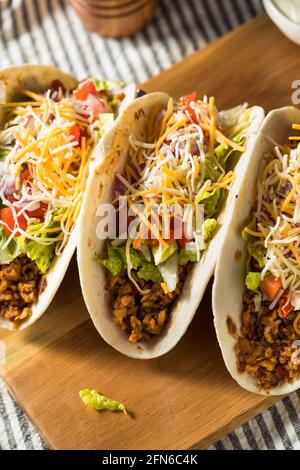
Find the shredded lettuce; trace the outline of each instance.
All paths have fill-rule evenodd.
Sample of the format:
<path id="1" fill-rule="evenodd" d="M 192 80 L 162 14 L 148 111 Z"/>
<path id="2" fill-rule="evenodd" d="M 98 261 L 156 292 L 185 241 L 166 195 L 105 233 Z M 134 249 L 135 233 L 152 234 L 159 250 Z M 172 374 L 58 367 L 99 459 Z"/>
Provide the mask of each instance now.
<path id="1" fill-rule="evenodd" d="M 156 246 L 152 247 L 152 252 L 155 264 L 155 265 L 159 265 L 165 261 L 174 254 L 177 250 L 177 244 L 175 240 L 169 240 L 168 243 L 168 248 L 165 248 L 160 242 L 158 246 Z"/>
<path id="2" fill-rule="evenodd" d="M 257 262 L 259 267 L 262 268 L 264 267 L 265 248 L 258 242 L 256 238 L 249 234 L 245 229 L 248 228 L 252 230 L 256 230 L 256 220 L 254 216 L 246 227 L 242 230 L 242 236 L 243 240 L 247 242 L 246 246 L 248 254 L 247 265 L 247 273 L 245 281 L 247 288 L 256 293 L 260 285 L 261 272 L 251 272 L 251 257 Z"/>
<path id="3" fill-rule="evenodd" d="M 151 280 L 153 283 L 161 282 L 161 276 L 159 271 L 152 260 L 148 261 L 140 250 L 136 250 L 131 247 L 130 250 L 130 257 L 133 269 L 137 271 L 137 275 L 141 278 L 147 281 Z M 126 271 L 127 264 L 126 260 L 125 245 L 118 246 L 114 246 L 110 243 L 108 243 L 107 248 L 107 258 L 105 259 L 98 257 L 97 260 L 98 263 L 103 266 L 110 271 L 113 276 L 117 275 L 121 272 Z"/>
<path id="4" fill-rule="evenodd" d="M 233 153 L 235 153 L 235 150 L 231 148 L 227 147 L 226 147 L 222 144 L 220 144 L 215 150 L 216 155 L 221 166 L 224 168 L 228 160 Z"/>
<path id="5" fill-rule="evenodd" d="M 258 244 L 257 240 L 250 238 L 248 242 L 247 243 L 247 248 L 249 256 L 249 258 L 254 258 L 258 263 L 260 268 L 264 268 L 264 262 L 265 250 L 263 246 Z"/>
<path id="6" fill-rule="evenodd" d="M 255 231 L 256 229 L 256 220 L 254 216 L 248 224 L 242 231 L 242 239 L 245 241 L 249 241 L 251 237 L 252 238 L 253 238 L 246 230 L 246 228 L 250 229 Z"/>
<path id="7" fill-rule="evenodd" d="M 142 265 L 141 266 L 138 271 L 138 276 L 146 281 L 151 281 L 155 283 L 159 283 L 162 281 L 162 277 L 160 272 L 157 266 L 155 266 L 153 262 L 151 262 L 144 260 Z"/>
<path id="8" fill-rule="evenodd" d="M 197 261 L 197 254 L 196 245 L 194 242 L 193 244 L 189 244 L 184 248 L 181 249 L 178 255 L 178 264 L 184 266 L 182 265 L 186 265 L 189 262 L 193 262 L 193 263 Z"/>
<path id="9" fill-rule="evenodd" d="M 254 292 L 257 292 L 260 286 L 261 276 L 261 274 L 257 272 L 248 272 L 246 277 L 246 281 L 245 282 L 248 289 Z"/>
<path id="10" fill-rule="evenodd" d="M 119 411 L 127 414 L 125 406 L 121 403 L 111 399 L 101 394 L 96 390 L 84 389 L 79 392 L 80 397 L 84 403 L 84 404 L 89 406 L 97 410 Z"/>
<path id="11" fill-rule="evenodd" d="M 9 153 L 10 153 L 11 149 L 12 148 L 5 146 L 7 147 L 1 147 L 0 145 L 0 161 L 4 161 Z"/>
<path id="12" fill-rule="evenodd" d="M 209 179 L 213 181 L 219 180 L 218 179 L 220 175 L 221 174 L 220 169 L 212 160 L 207 157 L 206 156 L 205 163 L 205 179 Z"/>
<path id="13" fill-rule="evenodd" d="M 124 257 L 121 251 L 121 247 L 115 247 L 113 246 L 109 243 L 107 247 L 107 252 L 108 258 L 106 259 L 102 259 L 98 257 L 97 260 L 98 263 L 103 266 L 110 271 L 113 276 L 115 276 L 120 273 L 120 272 L 125 270 L 126 264 L 124 261 Z M 125 249 L 124 247 L 124 251 L 125 253 Z"/>
<path id="14" fill-rule="evenodd" d="M 21 250 L 19 246 L 14 239 L 13 239 L 5 249 L 2 248 L 3 246 L 7 241 L 7 237 L 4 230 L 3 226 L 0 226 L 0 265 L 3 264 L 8 264 L 14 259 L 21 254 Z"/>
<path id="15" fill-rule="evenodd" d="M 199 196 L 196 197 L 196 203 L 203 203 L 204 207 L 205 214 L 209 216 L 213 215 L 217 211 L 221 197 L 221 191 L 220 189 L 216 189 L 212 191 L 206 191 Z"/>
<path id="16" fill-rule="evenodd" d="M 213 218 L 209 219 L 206 219 L 203 224 L 202 227 L 202 231 L 204 242 L 209 242 L 213 237 L 216 231 L 217 227 L 217 220 Z"/>
<path id="17" fill-rule="evenodd" d="M 55 243 L 48 245 L 42 245 L 35 241 L 29 239 L 24 236 L 19 236 L 16 240 L 21 252 L 26 254 L 31 260 L 36 262 L 38 268 L 44 275 L 48 271 L 55 255 Z"/>

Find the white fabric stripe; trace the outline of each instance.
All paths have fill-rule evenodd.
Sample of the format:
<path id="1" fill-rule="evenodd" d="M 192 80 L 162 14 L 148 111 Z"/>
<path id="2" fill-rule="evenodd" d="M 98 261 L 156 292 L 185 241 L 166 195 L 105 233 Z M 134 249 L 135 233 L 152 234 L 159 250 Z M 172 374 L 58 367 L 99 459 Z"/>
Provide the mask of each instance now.
<path id="1" fill-rule="evenodd" d="M 276 407 L 284 425 L 284 428 L 287 435 L 289 439 L 292 444 L 293 448 L 298 445 L 298 440 L 296 435 L 294 432 L 293 427 L 289 419 L 287 411 L 283 403 L 279 401 Z"/>
<path id="2" fill-rule="evenodd" d="M 236 28 L 239 24 L 239 22 L 238 18 L 235 13 L 234 8 L 232 8 L 232 4 L 231 6 L 228 1 L 225 0 L 223 3 L 223 6 L 232 25 L 232 28 Z"/>
<path id="3" fill-rule="evenodd" d="M 160 48 L 161 48 L 165 50 L 167 58 L 167 62 L 169 66 L 176 61 L 176 57 L 177 57 L 176 53 L 170 45 L 169 40 L 169 36 L 165 36 L 163 32 L 163 28 L 160 22 L 160 18 L 158 14 L 157 17 L 156 24 L 150 23 L 145 30 L 146 30 L 153 33 L 151 34 L 154 35 L 156 39 L 155 38 L 155 43 L 159 49 Z M 164 64 L 162 68 L 164 68 L 166 64 Z M 153 48 L 153 43 L 152 46 Z"/>
<path id="4" fill-rule="evenodd" d="M 249 423 L 249 425 L 257 443 L 258 447 L 262 450 L 266 450 L 267 448 L 261 430 L 255 420 L 251 420 Z"/>
<path id="5" fill-rule="evenodd" d="M 139 50 L 143 48 L 143 56 L 145 61 L 147 62 L 151 72 L 151 75 L 156 75 L 159 73 L 160 69 L 155 56 L 152 51 L 151 47 L 149 47 L 144 35 L 140 32 L 136 34 L 136 41 L 139 46 Z"/>
<path id="6" fill-rule="evenodd" d="M 169 15 L 169 18 L 170 24 L 175 32 L 176 32 L 179 44 L 181 44 L 183 48 L 184 46 L 183 54 L 186 55 L 190 55 L 194 50 L 193 42 L 189 36 L 185 33 L 185 26 L 182 20 L 182 16 L 177 14 L 175 9 L 175 5 Z"/>
<path id="7" fill-rule="evenodd" d="M 18 449 L 22 450 L 26 450 L 26 446 L 24 441 L 24 437 L 21 430 L 20 425 L 20 424 L 17 418 L 14 404 L 7 390 L 5 390 L 2 396 L 6 406 L 7 414 L 9 415 L 11 422 L 11 426 L 13 430 L 15 439 L 18 445 Z"/>
<path id="8" fill-rule="evenodd" d="M 104 68 L 102 62 L 99 60 L 100 54 L 96 58 L 93 52 L 94 47 L 94 43 L 92 40 L 93 34 L 89 35 L 82 26 L 78 17 L 74 11 L 71 7 L 67 6 L 65 10 L 70 23 L 71 23 L 78 39 L 80 43 L 84 37 L 84 43 L 81 48 L 80 52 L 81 58 L 84 54 L 89 65 L 90 70 L 92 75 L 99 75 L 99 68 L 101 71 L 100 77 L 102 77 Z M 76 73 L 78 77 L 83 77 L 87 75 L 87 71 L 85 69 L 82 73 L 75 68 Z M 62 10 L 59 10 L 60 17 L 63 18 L 65 16 Z M 88 40 L 90 40 L 91 46 L 88 41 Z"/>
<path id="9" fill-rule="evenodd" d="M 214 30 L 211 25 L 208 18 L 207 19 L 207 14 L 202 2 L 199 8 L 197 8 L 197 0 L 191 0 L 193 4 L 194 8 L 195 15 L 200 19 L 203 25 L 203 29 L 205 29 L 208 35 L 210 41 L 214 40 L 218 35 L 217 31 Z"/>
<path id="10" fill-rule="evenodd" d="M 203 47 L 206 43 L 205 39 L 202 32 L 198 30 L 197 25 L 195 21 L 195 17 L 191 3 L 187 3 L 185 7 L 181 1 L 177 0 L 177 4 L 181 14 L 185 20 L 186 25 L 190 28 L 190 32 L 191 36 L 193 36 L 196 47 L 196 49 Z"/>
<path id="11" fill-rule="evenodd" d="M 11 13 L 9 8 L 7 8 L 8 2 L 7 0 L 2 3 L 2 12 L 3 30 L 2 35 L 4 41 L 7 45 L 8 53 L 13 59 L 15 63 L 22 63 L 22 56 L 20 48 L 18 44 L 14 38 L 11 32 L 13 30 L 12 26 L 12 22 Z"/>
<path id="12" fill-rule="evenodd" d="M 251 18 L 251 14 L 248 8 L 247 4 L 248 3 L 243 0 L 236 0 L 239 5 L 240 11 L 241 11 L 243 15 L 245 20 L 247 20 Z"/>
<path id="13" fill-rule="evenodd" d="M 54 0 L 54 4 L 55 8 L 54 13 L 54 19 L 56 19 L 56 24 L 59 29 L 61 36 L 63 42 L 66 47 L 64 49 L 64 55 L 68 56 L 68 60 L 71 64 L 73 73 L 76 73 L 78 76 L 83 77 L 90 75 L 91 71 L 88 62 L 85 67 L 82 60 L 82 50 L 77 48 L 78 39 L 75 43 L 74 36 L 70 28 L 69 24 L 65 15 L 59 7 L 59 4 L 57 0 Z M 80 37 L 80 46 L 84 41 L 84 37 L 75 30 L 77 38 Z"/>
<path id="14" fill-rule="evenodd" d="M 38 3 L 40 8 L 40 12 L 43 19 L 44 31 L 49 43 L 51 48 L 52 54 L 55 58 L 56 64 L 63 64 L 63 68 L 71 72 L 74 72 L 75 68 L 74 69 L 75 63 L 71 60 L 70 60 L 67 54 L 63 44 L 57 32 L 56 24 L 54 24 L 55 18 L 48 14 L 48 9 L 45 0 L 36 0 Z M 59 29 L 60 33 L 65 31 L 64 24 Z M 67 47 L 73 48 L 73 39 Z M 72 53 L 72 58 L 74 57 Z"/>
<path id="15" fill-rule="evenodd" d="M 219 2 L 215 0 L 211 1 L 212 0 L 204 0 L 204 4 L 206 9 L 214 19 L 216 23 L 219 30 L 220 30 L 221 34 L 226 34 L 227 30 L 226 23 L 225 23 L 223 18 L 222 17 L 219 13 L 220 12 L 218 4 Z"/>
<path id="16" fill-rule="evenodd" d="M 51 57 L 48 51 L 48 49 L 41 30 L 38 26 L 38 22 L 37 20 L 33 3 L 31 1 L 26 2 L 25 7 L 27 10 L 28 15 L 28 19 L 31 24 L 31 33 L 40 58 L 41 58 L 41 63 L 51 63 Z"/>
<path id="17" fill-rule="evenodd" d="M 20 6 L 15 9 L 15 16 L 18 27 L 19 33 L 19 43 L 22 47 L 25 58 L 26 56 L 26 61 L 29 62 L 34 57 L 36 61 L 38 61 L 37 56 L 36 58 L 33 50 L 33 46 L 28 31 L 26 31 L 25 27 L 24 20 Z"/>
<path id="18" fill-rule="evenodd" d="M 180 49 L 178 43 L 172 35 L 171 32 L 170 27 L 165 18 L 162 10 L 160 10 L 160 6 L 159 4 L 158 11 L 158 16 L 157 14 L 158 20 L 158 26 L 165 41 L 167 41 L 169 49 L 173 51 L 172 52 L 173 56 L 176 61 L 181 59 L 183 57 Z"/>

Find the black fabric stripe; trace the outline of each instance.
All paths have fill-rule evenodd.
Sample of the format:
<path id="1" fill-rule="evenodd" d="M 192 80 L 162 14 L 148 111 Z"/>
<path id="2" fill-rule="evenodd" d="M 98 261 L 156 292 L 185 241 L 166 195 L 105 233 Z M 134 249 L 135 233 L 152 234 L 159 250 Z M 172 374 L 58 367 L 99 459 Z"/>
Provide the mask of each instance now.
<path id="1" fill-rule="evenodd" d="M 233 6 L 234 11 L 238 19 L 239 23 L 244 23 L 245 21 L 245 19 L 241 10 L 240 11 L 240 6 L 239 6 L 237 1 L 236 0 L 232 0 Z"/>
<path id="2" fill-rule="evenodd" d="M 266 424 L 264 419 L 262 415 L 258 415 L 255 419 L 257 424 L 258 425 L 260 429 L 264 440 L 266 445 L 269 450 L 275 450 L 276 448 L 272 437 Z"/>
<path id="3" fill-rule="evenodd" d="M 39 1 L 37 0 L 32 0 L 34 7 L 32 10 L 36 17 L 38 25 L 39 25 L 43 33 L 43 38 L 46 44 L 51 60 L 52 63 L 58 66 L 59 66 L 53 54 L 53 52 L 46 32 L 44 27 L 40 10 L 39 5 Z"/>
<path id="4" fill-rule="evenodd" d="M 193 47 L 194 51 L 198 49 L 198 42 L 195 36 L 191 27 L 192 26 L 187 23 L 187 20 L 185 16 L 185 11 L 184 13 L 185 8 L 189 8 L 187 4 L 182 10 L 182 4 L 183 3 L 178 0 L 173 0 L 173 3 L 178 13 L 178 16 L 185 32 L 187 36 L 191 40 Z"/>
<path id="5" fill-rule="evenodd" d="M 139 45 L 137 38 L 137 35 L 135 35 L 130 38 L 128 38 L 133 45 L 134 47 L 135 45 L 136 52 L 140 59 L 142 65 L 147 76 L 149 77 L 153 74 L 146 59 L 145 59 L 143 54 L 140 52 Z"/>
<path id="6" fill-rule="evenodd" d="M 23 1 L 22 4 L 17 7 L 19 9 L 14 9 L 15 21 L 17 32 L 18 37 L 17 38 L 19 47 L 22 54 L 22 58 L 24 63 L 28 63 L 32 62 L 32 52 L 30 46 L 28 51 L 28 45 L 26 44 L 22 45 L 21 41 L 21 37 L 25 35 L 27 35 L 27 30 L 24 21 L 23 12 L 22 14 L 21 8 L 23 5 Z"/>
<path id="7" fill-rule="evenodd" d="M 300 421 L 296 411 L 290 397 L 286 397 L 283 399 L 283 403 L 287 411 L 290 420 L 292 424 L 296 434 L 299 442 L 300 442 Z"/>
<path id="8" fill-rule="evenodd" d="M 17 445 L 16 441 L 11 424 L 10 419 L 7 412 L 1 393 L 0 394 L 0 417 L 2 418 L 6 432 L 7 437 L 10 448 L 11 449 L 16 449 Z"/>
<path id="9" fill-rule="evenodd" d="M 14 403 L 13 403 L 15 410 L 15 411 L 20 427 L 23 437 L 25 443 L 26 449 L 31 450 L 35 449 L 34 448 L 32 440 L 28 422 L 24 414 L 20 408 Z"/>
<path id="10" fill-rule="evenodd" d="M 149 35 L 148 28 L 144 28 L 144 29 L 142 32 L 146 45 L 147 43 L 148 48 L 151 48 L 151 51 L 154 58 L 155 63 L 159 69 L 162 69 L 164 65 L 163 64 L 161 61 L 159 56 L 156 51 L 153 47 L 151 47 L 151 41 Z"/>
<path id="11" fill-rule="evenodd" d="M 219 7 L 221 11 L 222 15 L 222 19 L 223 19 L 226 25 L 226 29 L 229 30 L 233 29 L 234 25 L 232 24 L 229 16 L 228 15 L 226 10 L 224 6 L 224 2 L 225 1 L 221 0 L 219 2 Z"/>
<path id="12" fill-rule="evenodd" d="M 23 48 L 21 45 L 20 41 L 18 41 L 20 35 L 20 33 L 18 23 L 16 19 L 15 10 L 13 7 L 12 2 L 12 0 L 9 0 L 8 5 L 9 10 L 10 8 L 10 14 L 12 22 L 12 25 L 11 34 L 13 38 L 14 39 L 19 42 L 18 43 L 19 49 L 23 63 L 24 62 L 25 64 L 26 60 L 26 56 L 24 53 Z"/>
<path id="13" fill-rule="evenodd" d="M 85 55 L 79 40 L 78 41 L 77 32 L 73 26 L 71 19 L 69 16 L 68 10 L 63 0 L 58 0 L 62 10 L 63 10 L 68 26 L 71 32 L 77 47 L 77 50 L 80 55 L 80 58 L 83 65 L 83 68 L 87 70 L 87 75 L 92 75 L 92 71 L 85 58 Z M 88 33 L 85 32 L 84 28 L 82 28 L 83 30 L 89 46 L 94 53 L 94 56 L 97 67 L 101 70 L 102 73 L 103 67 L 101 63 L 100 63 L 98 59 L 98 55 L 95 51 L 94 47 Z M 46 0 L 49 1 L 51 0 Z"/>
<path id="14" fill-rule="evenodd" d="M 225 450 L 224 443 L 223 445 L 222 441 L 218 441 L 218 442 L 214 444 L 214 445 L 217 451 L 218 450 Z"/>
<path id="15" fill-rule="evenodd" d="M 32 35 L 31 28 L 32 24 L 31 26 L 30 22 L 27 7 L 26 3 L 28 2 L 23 1 L 21 5 L 22 11 L 22 15 L 24 23 L 25 28 L 29 36 L 32 46 L 34 53 L 38 59 L 39 62 L 41 59 L 37 48 L 36 47 L 35 41 Z"/>
<path id="16" fill-rule="evenodd" d="M 293 447 L 289 437 L 285 429 L 283 422 L 277 409 L 275 405 L 269 409 L 269 410 L 277 430 L 279 434 L 283 444 L 286 450 L 293 450 Z"/>
<path id="17" fill-rule="evenodd" d="M 223 33 L 214 17 L 210 7 L 210 0 L 209 1 L 205 0 L 203 0 L 203 7 L 205 10 L 205 12 L 213 30 L 216 32 L 218 36 L 222 36 L 223 34 Z"/>
<path id="18" fill-rule="evenodd" d="M 161 25 L 162 20 L 160 15 L 159 15 L 154 26 L 153 25 L 153 29 L 158 38 L 160 42 L 162 42 L 167 50 L 168 53 L 171 61 L 173 64 L 176 60 L 176 58 L 172 49 L 170 49 L 168 42 L 165 38 L 162 31 L 163 27 Z"/>
<path id="19" fill-rule="evenodd" d="M 166 5 L 165 4 L 165 0 L 161 0 L 159 4 L 161 9 L 162 14 L 163 14 L 169 29 L 172 35 L 176 40 L 182 56 L 185 56 L 186 54 L 185 48 L 183 44 L 178 40 L 178 36 L 172 20 L 171 8 L 168 9 Z"/>
<path id="20" fill-rule="evenodd" d="M 246 0 L 247 1 L 242 0 L 244 7 L 245 11 L 246 9 L 247 15 L 247 19 L 246 17 L 247 21 L 249 18 L 250 20 L 253 15 L 249 2 Z"/>
<path id="21" fill-rule="evenodd" d="M 232 444 L 234 450 L 242 450 L 242 446 L 239 439 L 238 438 L 235 432 L 231 432 L 228 436 L 228 437 Z"/>
<path id="22" fill-rule="evenodd" d="M 93 54 L 93 58 L 95 59 L 95 65 L 98 67 L 102 77 L 105 77 L 105 67 L 101 60 L 100 55 L 98 52 L 94 43 L 92 34 L 87 33 L 85 29 L 82 27 L 81 35 L 83 32 L 85 36 Z M 70 17 L 68 14 L 68 9 L 64 4 L 64 1 L 62 4 L 62 9 L 66 16 L 68 15 L 69 21 L 71 24 L 72 22 Z M 77 33 L 75 27 L 74 30 L 77 37 Z"/>
<path id="23" fill-rule="evenodd" d="M 251 0 L 247 0 L 246 3 L 249 11 L 252 16 L 255 16 L 256 15 L 256 11 L 253 4 Z"/>
<path id="24" fill-rule="evenodd" d="M 9 52 L 9 50 L 7 46 L 7 42 L 4 34 L 4 30 L 0 29 L 0 33 L 1 41 L 3 44 L 7 57 L 11 64 L 14 62 Z M 3 17 L 4 5 L 1 5 L 1 1 L 0 4 L 0 24 L 3 24 Z"/>
<path id="25" fill-rule="evenodd" d="M 139 79 L 135 69 L 135 65 L 132 62 L 132 60 L 130 56 L 127 52 L 126 47 L 124 47 L 124 40 L 121 41 L 117 41 L 116 40 L 115 45 L 120 48 L 120 50 L 126 60 L 127 65 L 132 73 L 133 79 L 136 83 L 139 82 Z M 105 44 L 106 45 L 106 49 L 110 55 L 112 62 L 113 63 L 118 74 L 119 75 L 123 78 L 123 73 L 119 70 L 118 60 L 115 60 L 114 55 L 114 51 L 115 47 L 112 47 L 112 45 L 111 41 L 114 41 L 112 40 L 107 40 Z"/>
<path id="26" fill-rule="evenodd" d="M 111 41 L 114 41 L 112 40 L 108 40 L 104 42 L 104 47 L 107 54 L 116 72 L 116 75 L 123 79 L 125 78 L 123 72 L 120 68 L 119 66 L 118 59 L 115 57 L 115 51 L 116 49 Z M 116 54 L 117 55 L 121 53 L 125 57 L 126 55 L 126 63 L 132 75 L 133 79 L 133 81 L 138 82 L 138 78 L 134 67 L 131 61 L 131 58 L 128 58 L 126 51 L 126 48 L 123 48 L 123 45 L 121 41 L 116 43 L 117 47 L 119 47 L 119 51 Z M 107 73 L 109 76 L 109 71 Z"/>
<path id="27" fill-rule="evenodd" d="M 72 73 L 75 74 L 75 70 L 69 55 L 69 53 L 65 45 L 63 37 L 61 35 L 60 29 L 58 25 L 56 23 L 53 13 L 52 5 L 51 4 L 51 0 L 45 0 L 45 7 L 47 11 L 51 18 L 52 23 L 58 39 L 65 58 L 69 68 Z M 73 34 L 74 39 L 77 46 L 77 39 L 75 34 Z M 87 65 L 86 66 L 88 69 Z"/>
<path id="28" fill-rule="evenodd" d="M 259 447 L 257 443 L 254 435 L 252 431 L 249 423 L 247 423 L 242 426 L 242 428 L 243 430 L 249 445 L 252 450 L 259 450 Z"/>
<path id="29" fill-rule="evenodd" d="M 196 4 L 194 3 L 198 1 L 196 0 L 191 0 L 193 5 L 194 17 L 197 24 L 200 30 L 204 36 L 207 42 L 210 42 L 212 38 L 211 37 L 206 25 L 205 19 L 203 18 L 202 17 L 201 12 L 199 12 L 195 5 L 197 5 L 197 2 Z"/>

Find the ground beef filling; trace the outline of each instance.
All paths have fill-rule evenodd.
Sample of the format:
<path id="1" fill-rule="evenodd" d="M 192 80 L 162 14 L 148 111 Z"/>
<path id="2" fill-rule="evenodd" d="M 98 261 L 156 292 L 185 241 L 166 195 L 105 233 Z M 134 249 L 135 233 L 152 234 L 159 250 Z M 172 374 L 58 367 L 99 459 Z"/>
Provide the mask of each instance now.
<path id="1" fill-rule="evenodd" d="M 7 265 L 0 265 L 0 317 L 4 319 L 18 324 L 28 318 L 31 314 L 31 305 L 37 301 L 42 278 L 42 274 L 37 267 L 36 263 L 32 262 L 27 256 L 20 256 Z"/>
<path id="2" fill-rule="evenodd" d="M 172 308 L 176 300 L 181 293 L 186 276 L 190 269 L 190 265 L 179 266 L 179 281 L 177 285 L 176 290 L 171 293 L 166 294 L 160 284 L 155 284 L 150 281 L 146 281 L 138 279 L 139 284 L 143 290 L 149 290 L 149 292 L 144 294 L 140 293 L 130 281 L 125 273 L 120 273 L 114 277 L 108 272 L 106 285 L 106 289 L 112 294 L 113 300 L 113 310 L 112 314 L 114 322 L 129 334 L 129 342 L 134 343 L 144 340 L 148 341 L 155 335 L 160 334 L 166 325 Z"/>
<path id="3" fill-rule="evenodd" d="M 293 342 L 300 339 L 293 327 L 293 323 L 299 312 L 290 313 L 285 319 L 280 318 L 277 309 L 270 311 L 269 306 L 269 302 L 262 302 L 262 311 L 259 313 L 255 312 L 255 308 L 253 300 L 254 294 L 248 293 L 244 295 L 244 302 L 243 306 L 241 335 L 238 339 L 236 347 L 238 362 L 238 368 L 240 372 L 246 372 L 256 378 L 257 386 L 262 389 L 268 390 L 276 386 L 282 381 L 291 382 L 295 377 L 299 377 L 300 371 L 300 364 L 297 364 L 297 351 L 293 346 Z"/>

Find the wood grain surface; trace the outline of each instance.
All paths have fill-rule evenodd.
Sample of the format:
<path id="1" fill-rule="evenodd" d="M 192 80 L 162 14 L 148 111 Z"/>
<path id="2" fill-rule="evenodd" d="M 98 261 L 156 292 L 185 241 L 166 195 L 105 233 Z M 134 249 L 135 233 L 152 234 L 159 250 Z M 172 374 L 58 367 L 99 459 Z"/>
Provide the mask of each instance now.
<path id="1" fill-rule="evenodd" d="M 0 331 L 0 338 L 7 343 L 7 365 L 0 370 L 12 392 L 41 432 L 51 448 L 58 449 L 172 449 L 205 448 L 273 403 L 275 399 L 252 395 L 242 389 L 231 379 L 224 366 L 214 332 L 211 308 L 211 284 L 207 290 L 198 312 L 187 333 L 175 349 L 164 357 L 149 361 L 138 361 L 124 357 L 105 344 L 98 335 L 89 318 L 81 295 L 76 264 L 74 259 L 66 277 L 52 305 L 43 317 L 28 330 L 11 333 Z M 244 101 L 263 106 L 268 109 L 291 104 L 292 82 L 300 77 L 300 49 L 285 39 L 265 17 L 261 16 L 255 20 L 193 55 L 141 86 L 147 91 L 164 90 L 176 96 L 195 90 L 214 95 L 219 108 L 229 107 Z M 78 396 L 79 390 L 86 387 L 96 388 L 109 396 L 125 403 L 133 416 L 105 412 L 99 413 L 84 406 Z"/>

